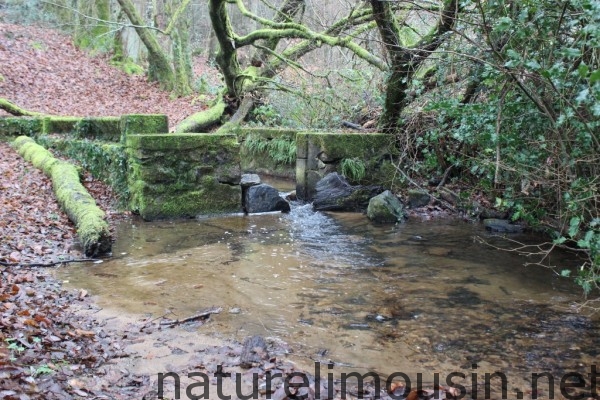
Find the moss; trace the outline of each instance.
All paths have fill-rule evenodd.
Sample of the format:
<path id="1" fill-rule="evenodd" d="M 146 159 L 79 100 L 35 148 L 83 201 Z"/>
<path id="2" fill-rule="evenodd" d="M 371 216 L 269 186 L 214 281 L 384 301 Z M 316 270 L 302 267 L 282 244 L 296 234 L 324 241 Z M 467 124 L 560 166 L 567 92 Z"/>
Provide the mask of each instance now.
<path id="1" fill-rule="evenodd" d="M 213 134 L 191 133 L 175 133 L 173 134 L 164 134 L 148 135 L 142 134 L 129 136 L 126 143 L 128 148 L 131 148 L 146 151 L 188 151 L 194 149 L 202 149 L 207 152 L 213 151 L 219 149 L 238 150 L 240 145 L 235 134 Z"/>
<path id="2" fill-rule="evenodd" d="M 152 184 L 139 180 L 132 185 L 132 207 L 146 220 L 151 220 L 169 218 L 180 218 L 193 217 L 203 214 L 212 214 L 228 212 L 241 212 L 241 187 L 219 183 L 214 177 L 207 176 L 200 185 L 184 187 L 181 183 L 173 185 L 165 184 Z"/>
<path id="3" fill-rule="evenodd" d="M 110 64 L 123 71 L 129 75 L 143 75 L 145 71 L 143 67 L 137 64 L 129 57 L 128 57 L 121 61 L 119 57 L 113 57 Z"/>
<path id="4" fill-rule="evenodd" d="M 213 106 L 208 109 L 198 113 L 196 113 L 188 117 L 175 127 L 175 133 L 202 132 L 219 122 L 224 112 L 225 112 L 226 102 L 220 96 L 218 100 Z"/>
<path id="5" fill-rule="evenodd" d="M 120 117 L 96 117 L 92 118 L 84 118 L 79 120 L 74 126 L 73 131 L 75 137 L 110 141 L 117 142 L 120 140 L 121 133 L 120 132 Z"/>
<path id="6" fill-rule="evenodd" d="M 131 135 L 127 137 L 127 152 L 129 156 L 129 165 L 128 169 L 131 195 L 130 208 L 140 213 L 144 219 L 191 217 L 200 214 L 239 211 L 241 207 L 241 188 L 237 185 L 240 179 L 239 158 L 239 145 L 236 135 L 220 134 L 188 134 Z"/>
<path id="7" fill-rule="evenodd" d="M 257 127 L 241 127 L 236 133 L 241 141 L 249 134 L 258 135 L 266 139 L 272 139 L 280 137 L 293 137 L 297 134 L 298 130 L 286 128 Z"/>
<path id="8" fill-rule="evenodd" d="M 72 165 L 54 158 L 51 153 L 28 137 L 21 136 L 14 141 L 14 146 L 21 155 L 35 166 L 43 170 L 45 174 L 51 178 L 55 194 L 60 205 L 77 227 L 77 233 L 87 256 L 94 256 L 109 252 L 111 248 L 111 238 L 108 225 L 104 219 L 104 213 L 96 204 L 91 196 L 81 184 L 78 170 Z"/>
<path id="9" fill-rule="evenodd" d="M 313 132 L 315 133 L 306 133 L 312 142 L 316 144 L 325 151 L 330 159 L 358 158 L 365 159 L 373 155 L 386 151 L 392 154 L 397 153 L 393 145 L 393 137 L 385 134 L 361 134 L 357 133 L 353 134 L 325 133 Z"/>
<path id="10" fill-rule="evenodd" d="M 145 115 L 139 114 L 121 115 L 120 125 L 121 139 L 124 143 L 126 136 L 133 134 L 143 134 L 166 133 L 169 131 L 168 126 L 168 119 L 166 115 L 158 114 L 149 114 Z"/>
<path id="11" fill-rule="evenodd" d="M 19 136 L 21 135 L 34 136 L 44 131 L 44 119 L 39 117 L 0 117 L 0 136 Z"/>
<path id="12" fill-rule="evenodd" d="M 69 117 L 71 116 L 63 117 L 56 117 L 45 117 L 45 133 L 65 133 L 74 132 L 76 125 L 83 119 L 80 117 Z"/>
<path id="13" fill-rule="evenodd" d="M 308 133 L 302 132 L 297 132 L 296 136 L 297 158 L 307 158 L 308 154 L 308 137 L 309 139 Z"/>

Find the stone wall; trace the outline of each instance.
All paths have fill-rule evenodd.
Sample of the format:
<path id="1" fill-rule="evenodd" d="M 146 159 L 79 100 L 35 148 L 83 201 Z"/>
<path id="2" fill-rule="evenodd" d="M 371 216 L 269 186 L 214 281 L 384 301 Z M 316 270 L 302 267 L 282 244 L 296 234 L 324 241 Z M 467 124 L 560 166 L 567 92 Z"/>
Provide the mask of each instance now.
<path id="1" fill-rule="evenodd" d="M 296 135 L 297 130 L 278 128 L 256 127 L 258 128 L 240 128 L 237 132 L 238 138 L 241 144 L 240 156 L 242 173 L 253 173 L 263 176 L 267 175 L 270 176 L 294 180 L 295 178 L 295 155 L 293 162 L 285 162 L 274 159 L 268 147 L 278 142 L 284 147 L 288 145 L 295 148 Z M 262 141 L 266 148 L 262 150 L 248 146 L 252 142 L 256 143 L 257 140 Z"/>
<path id="2" fill-rule="evenodd" d="M 296 179 L 298 199 L 312 201 L 317 181 L 330 172 L 342 172 L 342 162 L 349 159 L 360 162 L 365 168 L 364 178 L 350 182 L 354 184 L 379 184 L 389 188 L 396 171 L 390 160 L 397 153 L 391 136 L 380 134 L 299 132 L 295 130 L 270 128 L 243 128 L 227 134 L 167 134 L 168 122 L 165 115 L 125 115 L 120 117 L 80 118 L 76 117 L 0 118 L 0 137 L 24 135 L 33 137 L 44 146 L 77 161 L 94 176 L 110 184 L 121 198 L 121 205 L 139 213 L 146 219 L 189 217 L 205 214 L 242 211 L 242 194 L 239 182 L 242 171 L 287 178 Z M 251 151 L 243 144 L 251 137 L 258 138 L 268 144 L 284 141 L 287 149 L 296 149 L 289 162 L 277 162 L 267 150 Z"/>
<path id="3" fill-rule="evenodd" d="M 150 220 L 160 218 L 192 217 L 202 214 L 237 212 L 242 210 L 242 202 L 239 142 L 235 134 L 154 134 L 128 135 L 126 142 L 129 164 L 128 170 L 130 194 L 130 209 L 139 212 L 144 219 Z"/>
<path id="4" fill-rule="evenodd" d="M 390 158 L 397 153 L 391 135 L 368 133 L 335 133 L 299 132 L 296 137 L 297 148 L 296 171 L 296 192 L 299 199 L 310 202 L 314 197 L 316 184 L 322 177 L 331 172 L 342 173 L 341 166 L 344 159 L 354 159 L 362 162 L 365 168 L 365 175 L 363 179 L 350 183 L 357 184 L 379 184 L 385 187 L 390 186 L 394 176 L 395 169 Z"/>

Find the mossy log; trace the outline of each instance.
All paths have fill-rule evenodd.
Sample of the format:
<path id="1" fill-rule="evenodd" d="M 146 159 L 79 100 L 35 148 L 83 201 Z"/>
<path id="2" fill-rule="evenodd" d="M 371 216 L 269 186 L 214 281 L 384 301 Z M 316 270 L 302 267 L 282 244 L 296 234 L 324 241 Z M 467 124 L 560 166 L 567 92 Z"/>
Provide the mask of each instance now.
<path id="1" fill-rule="evenodd" d="M 25 136 L 20 136 L 12 143 L 21 156 L 41 170 L 52 180 L 54 192 L 61 207 L 75 225 L 86 256 L 95 256 L 110 252 L 112 243 L 111 237 L 104 213 L 96 204 L 94 200 L 80 182 L 79 174 L 75 166 L 55 158 L 50 152 L 30 138 Z"/>
<path id="2" fill-rule="evenodd" d="M 4 98 L 0 98 L 0 109 L 5 111 L 12 115 L 17 116 L 43 116 L 44 114 L 36 112 L 26 110 L 18 106 Z"/>
<path id="3" fill-rule="evenodd" d="M 178 124 L 174 129 L 175 133 L 202 133 L 212 126 L 220 122 L 221 118 L 225 111 L 226 105 L 222 97 L 214 105 L 206 110 L 194 114 L 188 117 Z"/>

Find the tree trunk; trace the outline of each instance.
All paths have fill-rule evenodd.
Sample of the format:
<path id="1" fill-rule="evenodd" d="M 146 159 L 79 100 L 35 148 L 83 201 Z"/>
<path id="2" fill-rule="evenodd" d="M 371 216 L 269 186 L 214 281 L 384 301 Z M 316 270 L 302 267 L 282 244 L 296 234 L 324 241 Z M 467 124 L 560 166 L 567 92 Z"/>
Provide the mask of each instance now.
<path id="1" fill-rule="evenodd" d="M 135 30 L 148 51 L 149 72 L 148 70 L 149 81 L 158 81 L 163 89 L 168 90 L 173 90 L 175 86 L 175 75 L 173 69 L 167 56 L 161 47 L 153 31 L 144 26 L 144 21 L 135 8 L 134 4 L 129 0 L 117 0 L 122 9 L 126 14 L 133 25 L 135 25 Z"/>
<path id="2" fill-rule="evenodd" d="M 242 92 L 243 83 L 240 81 L 245 78 L 240 77 L 242 72 L 237 55 L 233 39 L 234 35 L 228 13 L 226 9 L 227 0 L 209 0 L 209 14 L 215 34 L 219 44 L 219 50 L 216 57 L 216 60 L 224 77 L 228 96 L 235 99 L 239 99 L 238 95 Z"/>
<path id="3" fill-rule="evenodd" d="M 383 132 L 396 132 L 402 125 L 400 118 L 402 112 L 408 104 L 407 91 L 416 72 L 423 61 L 444 42 L 446 33 L 452 29 L 456 21 L 459 11 L 459 5 L 458 0 L 445 0 L 441 16 L 436 25 L 431 31 L 413 46 L 407 46 L 402 40 L 401 27 L 394 15 L 392 2 L 377 0 L 370 0 L 375 20 L 385 47 L 391 61 L 391 72 L 386 83 L 386 96 L 383 113 L 380 119 L 379 126 Z"/>

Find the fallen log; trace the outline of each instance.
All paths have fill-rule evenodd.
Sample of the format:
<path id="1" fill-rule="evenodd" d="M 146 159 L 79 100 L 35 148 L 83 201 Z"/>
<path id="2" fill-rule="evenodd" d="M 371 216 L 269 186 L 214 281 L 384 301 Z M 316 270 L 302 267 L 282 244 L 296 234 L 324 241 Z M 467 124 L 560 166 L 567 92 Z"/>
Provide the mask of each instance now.
<path id="1" fill-rule="evenodd" d="M 29 117 L 38 116 L 43 116 L 44 114 L 37 112 L 26 110 L 18 106 L 4 98 L 0 98 L 0 109 L 5 111 L 12 115 L 17 116 L 31 116 Z"/>
<path id="2" fill-rule="evenodd" d="M 52 181 L 54 193 L 61 207 L 76 226 L 77 232 L 86 256 L 92 257 L 110 252 L 112 244 L 112 239 L 108 224 L 105 220 L 105 214 L 96 204 L 94 199 L 80 182 L 79 174 L 75 166 L 55 158 L 50 152 L 30 138 L 25 136 L 20 136 L 12 143 L 18 153 L 25 159 L 44 172 Z"/>

